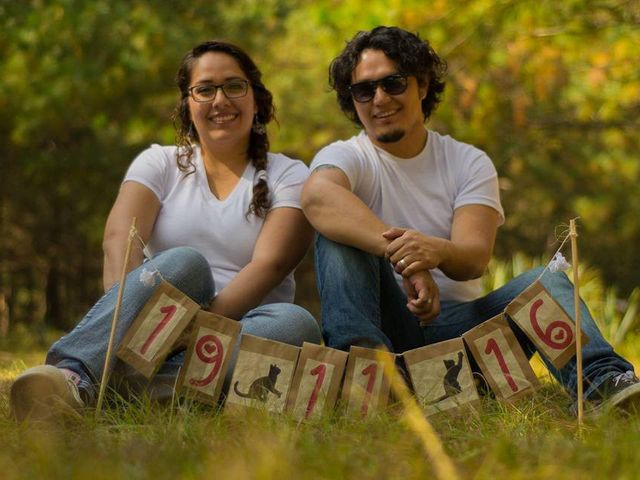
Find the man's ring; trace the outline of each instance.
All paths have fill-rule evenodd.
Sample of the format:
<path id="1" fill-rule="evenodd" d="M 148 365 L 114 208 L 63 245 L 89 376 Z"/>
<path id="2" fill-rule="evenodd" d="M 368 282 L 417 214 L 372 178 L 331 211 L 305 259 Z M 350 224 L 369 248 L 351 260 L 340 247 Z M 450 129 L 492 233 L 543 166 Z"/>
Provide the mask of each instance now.
<path id="1" fill-rule="evenodd" d="M 430 297 L 428 298 L 427 298 L 426 302 L 427 304 L 431 304 L 433 299 Z"/>
<path id="2" fill-rule="evenodd" d="M 406 269 L 406 263 L 404 258 L 402 259 L 397 263 L 404 269 L 405 267 Z"/>

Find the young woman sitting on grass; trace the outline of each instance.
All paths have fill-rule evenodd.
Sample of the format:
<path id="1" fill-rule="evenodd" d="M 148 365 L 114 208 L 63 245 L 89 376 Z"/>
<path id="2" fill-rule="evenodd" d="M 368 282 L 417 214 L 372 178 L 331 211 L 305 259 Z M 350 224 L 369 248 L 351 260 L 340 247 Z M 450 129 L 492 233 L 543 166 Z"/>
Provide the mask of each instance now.
<path id="1" fill-rule="evenodd" d="M 136 216 L 139 235 L 148 246 L 152 259 L 144 267 L 158 270 L 163 278 L 208 310 L 241 322 L 242 332 L 299 346 L 305 341 L 319 343 L 321 338 L 317 322 L 306 310 L 293 304 L 295 286 L 293 272 L 305 253 L 313 233 L 300 208 L 300 191 L 309 171 L 302 162 L 268 152 L 269 144 L 265 126 L 274 116 L 272 96 L 261 81 L 261 74 L 251 58 L 240 48 L 227 42 L 211 41 L 196 46 L 184 58 L 176 77 L 181 96 L 176 111 L 178 141 L 176 146 L 154 146 L 142 152 L 131 164 L 106 224 L 104 239 L 104 295 L 69 334 L 57 341 L 48 352 L 45 365 L 34 367 L 21 374 L 13 383 L 10 394 L 11 411 L 17 420 L 47 420 L 60 411 L 77 411 L 93 405 L 104 362 L 118 288 L 116 281 L 122 269 L 131 220 Z M 169 397 L 185 351 L 174 353 L 151 383 L 140 381 L 142 377 L 114 356 L 110 386 L 122 391 L 145 392 L 154 399 Z M 139 281 L 144 259 L 141 248 L 133 249 L 128 275 L 115 340 L 117 346 L 155 289 Z"/>

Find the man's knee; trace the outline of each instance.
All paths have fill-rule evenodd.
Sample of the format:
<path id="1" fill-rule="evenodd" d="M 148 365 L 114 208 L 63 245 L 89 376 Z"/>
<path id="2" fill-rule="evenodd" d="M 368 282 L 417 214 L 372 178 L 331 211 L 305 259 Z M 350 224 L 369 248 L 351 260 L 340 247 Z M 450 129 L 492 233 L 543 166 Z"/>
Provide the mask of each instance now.
<path id="1" fill-rule="evenodd" d="M 514 293 L 514 297 L 518 295 L 532 284 L 539 278 L 543 271 L 543 267 L 537 267 L 526 271 L 518 275 L 508 282 L 507 285 L 512 292 Z M 547 275 L 545 272 L 545 276 Z"/>
<path id="2" fill-rule="evenodd" d="M 320 286 L 326 282 L 334 283 L 343 281 L 359 283 L 361 278 L 377 278 L 379 274 L 378 267 L 379 259 L 373 255 L 357 248 L 353 247 L 330 240 L 320 235 L 317 235 L 315 248 L 316 262 L 316 274 L 318 278 Z"/>
<path id="3" fill-rule="evenodd" d="M 333 260 L 360 254 L 365 253 L 360 250 L 355 248 L 329 239 L 320 234 L 316 235 L 315 245 L 316 253 L 320 260 Z"/>

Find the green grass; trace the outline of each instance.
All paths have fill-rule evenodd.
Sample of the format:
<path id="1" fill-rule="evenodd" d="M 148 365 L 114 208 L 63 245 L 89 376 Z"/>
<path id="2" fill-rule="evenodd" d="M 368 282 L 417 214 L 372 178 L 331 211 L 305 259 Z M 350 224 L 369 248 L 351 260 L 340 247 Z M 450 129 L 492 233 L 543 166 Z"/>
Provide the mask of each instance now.
<path id="1" fill-rule="evenodd" d="M 196 404 L 181 405 L 174 408 L 154 406 L 143 401 L 138 403 L 111 402 L 98 422 L 88 414 L 81 423 L 47 430 L 15 425 L 8 417 L 7 390 L 11 380 L 24 366 L 41 361 L 42 351 L 25 361 L 4 352 L 0 361 L 0 479 L 65 478 L 127 479 L 200 478 L 266 479 L 275 478 L 391 478 L 414 479 L 435 478 L 435 473 L 418 439 L 400 420 L 401 411 L 397 406 L 377 417 L 365 421 L 337 413 L 311 424 L 300 424 L 287 417 L 258 411 L 233 416 Z M 498 478 L 637 478 L 640 462 L 637 447 L 640 443 L 640 416 L 629 418 L 613 415 L 587 422 L 580 433 L 575 419 L 566 413 L 568 398 L 556 384 L 543 378 L 543 388 L 513 406 L 486 399 L 477 414 L 445 415 L 430 418 L 449 455 L 453 458 L 463 478 L 493 479 Z"/>
<path id="2" fill-rule="evenodd" d="M 171 407 L 152 406 L 147 402 L 128 403 L 115 401 L 108 405 L 99 421 L 88 414 L 81 423 L 60 428 L 40 429 L 16 425 L 8 417 L 8 388 L 13 378 L 26 367 L 44 361 L 43 343 L 34 343 L 21 332 L 18 337 L 0 342 L 0 479 L 200 479 L 216 478 L 247 479 L 351 479 L 434 479 L 436 474 L 417 437 L 401 420 L 401 409 L 397 406 L 374 418 L 361 420 L 338 413 L 308 424 L 299 424 L 288 417 L 255 411 L 240 415 L 229 415 L 194 403 Z M 640 416 L 626 417 L 610 414 L 597 420 L 588 420 L 580 431 L 575 418 L 566 413 L 570 398 L 548 377 L 537 361 L 536 372 L 542 376 L 542 387 L 534 394 L 513 405 L 485 399 L 479 412 L 431 417 L 431 422 L 463 478 L 491 479 L 636 479 L 640 470 Z M 606 335 L 620 340 L 617 350 L 639 367 L 640 339 L 634 329 L 638 304 L 637 294 L 623 303 L 586 270 L 584 291 Z M 485 281 L 492 287 L 529 265 L 517 257 L 512 264 L 494 267 Z"/>

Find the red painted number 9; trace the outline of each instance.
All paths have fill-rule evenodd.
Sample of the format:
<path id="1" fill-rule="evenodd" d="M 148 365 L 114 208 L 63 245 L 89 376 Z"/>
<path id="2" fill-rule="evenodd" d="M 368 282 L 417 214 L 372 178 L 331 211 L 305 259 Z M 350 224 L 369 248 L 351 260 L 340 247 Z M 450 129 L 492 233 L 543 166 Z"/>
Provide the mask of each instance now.
<path id="1" fill-rule="evenodd" d="M 217 336 L 211 335 L 203 335 L 197 342 L 195 348 L 195 353 L 201 361 L 208 364 L 211 363 L 213 366 L 210 372 L 205 378 L 199 379 L 190 379 L 190 384 L 199 387 L 203 387 L 209 384 L 216 376 L 220 369 L 224 352 L 223 346 Z"/>

